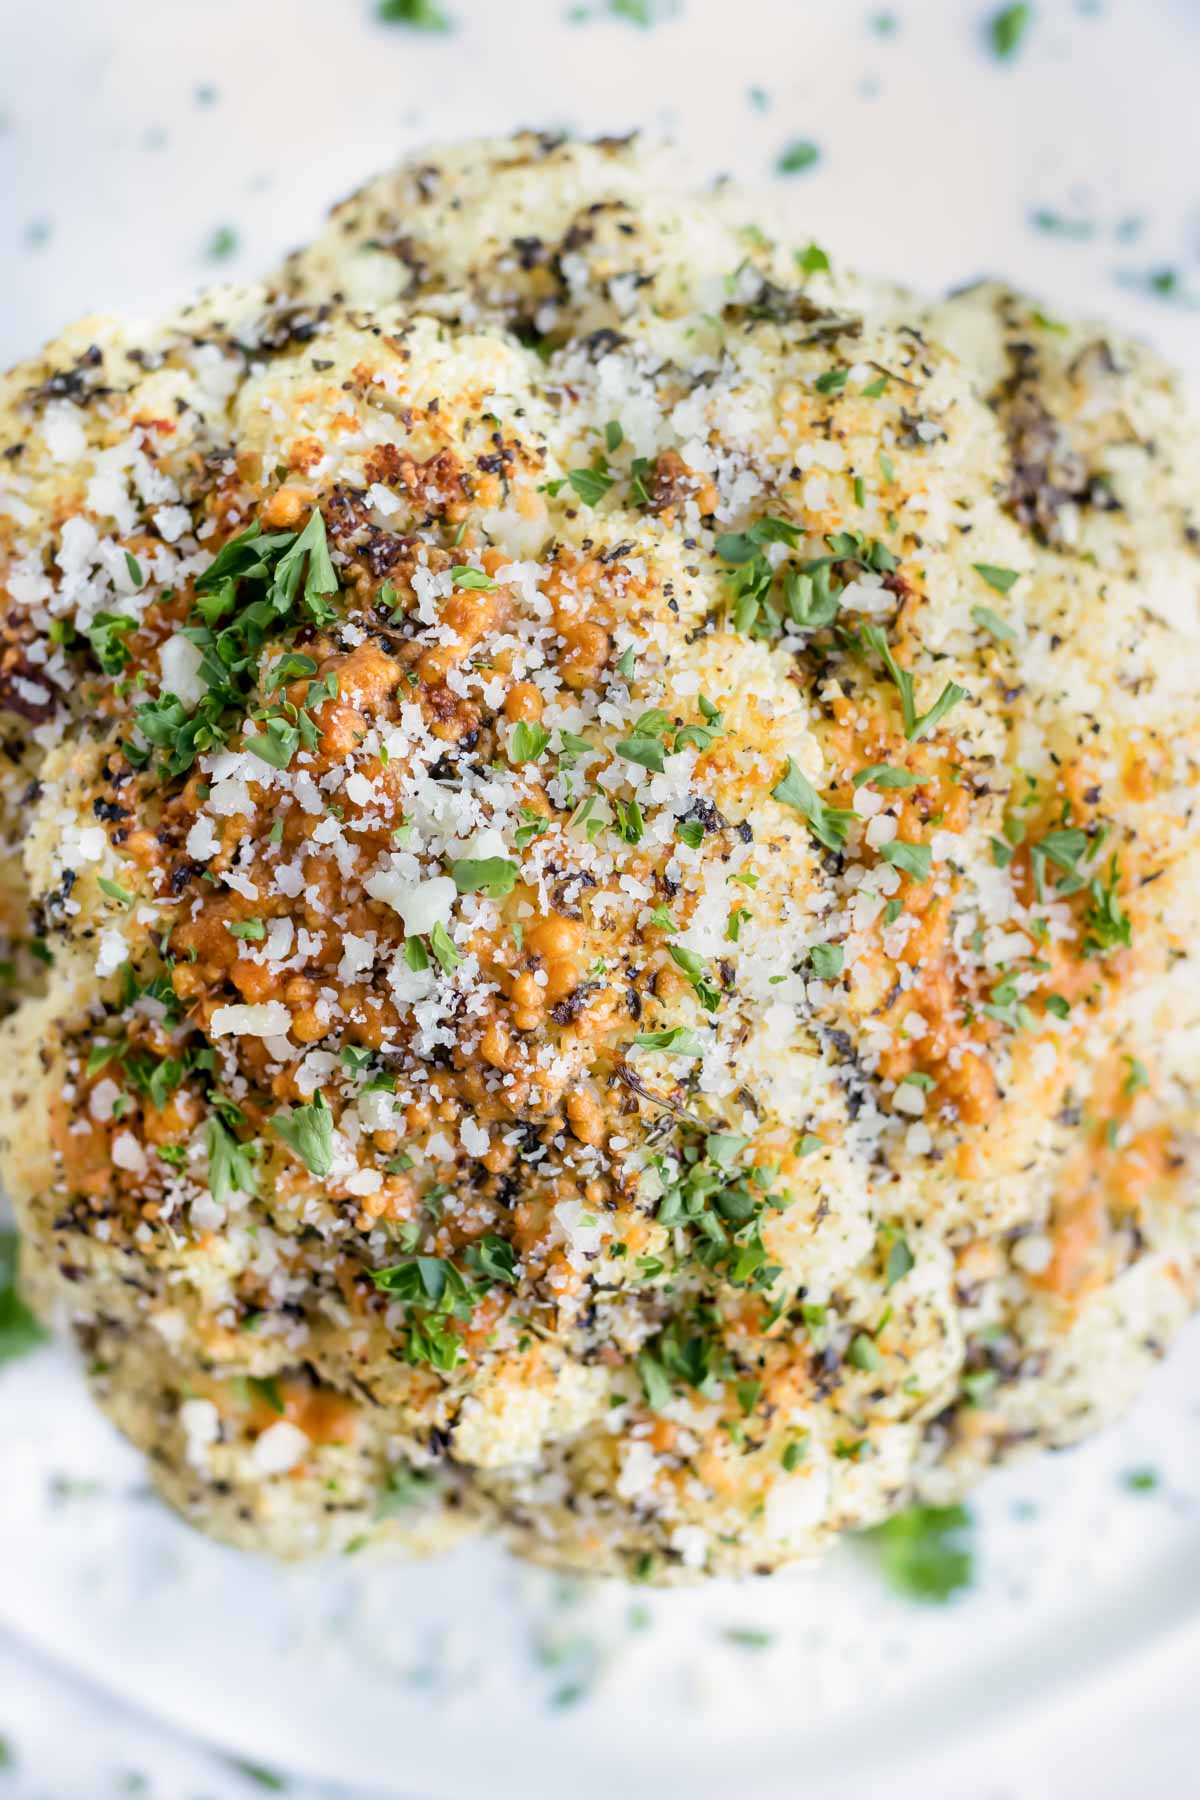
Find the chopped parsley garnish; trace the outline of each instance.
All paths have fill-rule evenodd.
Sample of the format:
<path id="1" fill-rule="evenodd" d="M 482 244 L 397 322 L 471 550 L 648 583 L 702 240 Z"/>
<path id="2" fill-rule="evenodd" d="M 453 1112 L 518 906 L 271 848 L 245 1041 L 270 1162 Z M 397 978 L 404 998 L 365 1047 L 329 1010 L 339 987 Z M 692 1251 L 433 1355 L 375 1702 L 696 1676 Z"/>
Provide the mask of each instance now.
<path id="1" fill-rule="evenodd" d="M 206 257 L 212 261 L 225 261 L 238 250 L 239 241 L 237 232 L 232 226 L 225 224 L 216 228 L 209 237 L 205 250 Z"/>
<path id="2" fill-rule="evenodd" d="M 917 1506 L 897 1514 L 861 1536 L 863 1542 L 877 1554 L 886 1582 L 901 1596 L 923 1603 L 944 1603 L 956 1592 L 968 1586 L 972 1578 L 972 1554 L 964 1539 L 972 1524 L 970 1514 L 961 1506 L 938 1507 Z"/>
<path id="3" fill-rule="evenodd" d="M 332 1116 L 321 1091 L 317 1089 L 312 1102 L 292 1109 L 287 1113 L 275 1115 L 270 1121 L 271 1127 L 280 1139 L 299 1157 L 314 1176 L 323 1179 L 331 1173 L 333 1165 L 333 1129 Z"/>
<path id="4" fill-rule="evenodd" d="M 288 628 L 298 607 L 308 622 L 322 626 L 336 616 L 327 599 L 339 586 L 328 548 L 323 515 L 315 508 L 303 531 L 265 534 L 257 522 L 226 543 L 196 581 L 195 621 L 184 632 L 202 653 L 199 675 L 207 691 L 191 710 L 168 690 L 135 711 L 138 732 L 148 745 L 163 752 L 163 765 L 168 776 L 187 772 L 199 754 L 223 746 L 234 721 L 244 717 L 253 700 L 259 652 L 269 637 Z M 285 768 L 301 742 L 310 749 L 320 737 L 309 715 L 289 703 L 266 721 L 266 729 L 247 740 L 247 747 L 273 766 Z M 143 748 L 127 742 L 125 752 L 138 767 L 147 759 Z M 328 688 L 315 683 L 308 700 L 331 696 Z"/>
<path id="5" fill-rule="evenodd" d="M 569 471 L 567 479 L 579 499 L 588 506 L 595 506 L 613 486 L 614 478 L 602 463 L 592 468 L 581 468 Z"/>
<path id="6" fill-rule="evenodd" d="M 836 850 L 844 846 L 850 825 L 856 822 L 857 816 L 851 810 L 828 807 L 793 761 L 789 757 L 785 775 L 772 791 L 773 798 L 798 810 L 806 818 L 815 837 L 828 848 Z"/>
<path id="7" fill-rule="evenodd" d="M 916 711 L 913 675 L 898 664 L 882 629 L 872 625 L 865 625 L 862 632 L 863 638 L 879 655 L 900 696 L 906 739 L 916 741 L 937 725 L 957 703 L 968 697 L 965 689 L 955 682 L 947 683 L 931 707 L 923 715 Z"/>
<path id="8" fill-rule="evenodd" d="M 1077 865 L 1088 849 L 1088 837 L 1080 828 L 1069 827 L 1052 831 L 1030 846 L 1030 857 L 1038 901 L 1044 901 L 1046 897 L 1046 862 L 1053 864 L 1064 873 L 1056 883 L 1057 890 L 1065 896 L 1078 891 L 1085 885 L 1084 877 L 1079 873 Z"/>
<path id="9" fill-rule="evenodd" d="M 1094 221 L 1085 217 L 1067 215 L 1050 207 L 1042 206 L 1032 210 L 1029 215 L 1029 222 L 1033 228 L 1048 234 L 1081 241 L 1095 237 L 1098 227 Z M 1055 327 L 1053 323 L 1038 316 L 1037 322 L 1052 329 L 1066 330 L 1065 326 Z"/>
<path id="10" fill-rule="evenodd" d="M 652 1165 L 662 1189 L 655 1218 L 674 1233 L 675 1251 L 735 1286 L 764 1290 L 780 1275 L 780 1267 L 769 1260 L 760 1232 L 768 1211 L 782 1211 L 789 1201 L 771 1188 L 775 1171 L 763 1166 L 744 1166 L 741 1159 L 749 1141 L 736 1133 L 710 1133 L 701 1141 L 687 1138 L 671 1153 L 655 1157 Z"/>
<path id="11" fill-rule="evenodd" d="M 616 744 L 616 752 L 625 759 L 656 773 L 662 773 L 665 768 L 665 747 L 663 738 L 670 729 L 670 718 L 661 709 L 655 708 L 643 713 L 636 722 L 630 735 Z"/>
<path id="12" fill-rule="evenodd" d="M 932 864 L 932 853 L 929 846 L 895 839 L 881 847 L 881 855 L 886 862 L 902 870 L 918 881 L 929 880 Z"/>
<path id="13" fill-rule="evenodd" d="M 510 760 L 517 765 L 537 760 L 548 747 L 551 734 L 542 725 L 521 720 L 514 727 L 509 750 Z"/>
<path id="14" fill-rule="evenodd" d="M 799 563 L 787 562 L 782 569 L 783 605 L 782 610 L 774 593 L 777 571 L 764 546 L 778 542 L 795 549 L 800 539 L 799 528 L 787 521 L 768 516 L 754 522 L 742 532 L 721 534 L 714 547 L 717 555 L 732 566 L 733 624 L 737 630 L 758 637 L 774 635 L 784 628 L 785 620 L 803 631 L 814 632 L 833 622 L 840 606 L 841 585 L 834 582 L 833 565 L 848 562 L 880 573 L 896 567 L 895 559 L 880 542 L 865 540 L 859 533 L 841 532 L 826 538 L 831 554 Z"/>
<path id="15" fill-rule="evenodd" d="M 828 254 L 813 241 L 805 249 L 794 252 L 794 258 L 799 268 L 806 273 L 828 272 L 831 266 Z"/>
<path id="16" fill-rule="evenodd" d="M 739 1381 L 734 1391 L 738 1397 L 738 1405 L 745 1417 L 750 1418 L 761 1398 L 763 1391 L 763 1381 Z"/>
<path id="17" fill-rule="evenodd" d="M 672 8 L 673 0 L 608 0 L 608 12 L 615 18 L 623 19 L 640 29 L 650 30 L 662 19 L 666 17 Z"/>
<path id="18" fill-rule="evenodd" d="M 889 1290 L 915 1267 L 915 1259 L 907 1240 L 900 1228 L 892 1225 L 886 1225 L 880 1230 L 879 1239 L 884 1261 L 885 1290 Z"/>
<path id="19" fill-rule="evenodd" d="M 1016 638 L 1016 632 L 1000 618 L 994 610 L 987 606 L 978 605 L 971 607 L 971 616 L 974 623 L 1000 641 L 1010 641 Z"/>
<path id="20" fill-rule="evenodd" d="M 15 1232 L 5 1229 L 0 1231 L 0 1365 L 27 1353 L 47 1340 L 48 1335 L 19 1295 L 17 1289 L 18 1238 Z"/>
<path id="21" fill-rule="evenodd" d="M 430 949 L 445 974 L 450 975 L 462 962 L 462 957 L 443 923 L 439 920 L 433 927 L 429 935 Z"/>
<path id="22" fill-rule="evenodd" d="M 376 1518 L 388 1518 L 404 1512 L 428 1498 L 437 1486 L 431 1474 L 404 1464 L 398 1464 L 389 1469 L 375 1509 Z"/>
<path id="23" fill-rule="evenodd" d="M 750 1140 L 740 1133 L 711 1132 L 706 1135 L 704 1142 L 704 1151 L 710 1162 L 722 1169 L 731 1168 L 742 1151 L 747 1148 Z"/>
<path id="24" fill-rule="evenodd" d="M 300 732 L 297 726 L 278 716 L 266 719 L 264 732 L 245 738 L 244 743 L 246 749 L 277 770 L 287 768 L 300 745 Z"/>
<path id="25" fill-rule="evenodd" d="M 788 144 L 778 156 L 776 162 L 776 170 L 779 174 L 788 175 L 802 172 L 811 168 L 819 162 L 821 153 L 819 147 L 808 139 L 795 139 Z"/>
<path id="26" fill-rule="evenodd" d="M 839 944 L 817 944 L 810 947 L 809 956 L 814 974 L 823 979 L 834 979 L 841 973 L 844 965 L 844 948 Z"/>
<path id="27" fill-rule="evenodd" d="M 1131 1055 L 1126 1055 L 1127 1071 L 1122 1084 L 1122 1091 L 1127 1096 L 1131 1096 L 1142 1090 L 1150 1088 L 1149 1074 L 1142 1062 Z"/>
<path id="28" fill-rule="evenodd" d="M 471 1245 L 466 1252 L 466 1260 L 474 1270 L 491 1281 L 511 1286 L 516 1285 L 515 1254 L 511 1242 L 497 1235 L 487 1234 L 476 1243 Z"/>
<path id="29" fill-rule="evenodd" d="M 723 714 L 703 695 L 699 695 L 697 703 L 705 723 L 701 725 L 691 724 L 679 728 L 674 734 L 674 750 L 676 754 L 688 747 L 693 747 L 702 753 L 710 748 L 713 742 L 723 733 Z"/>
<path id="30" fill-rule="evenodd" d="M 545 834 L 550 828 L 550 821 L 534 808 L 523 803 L 519 809 L 523 823 L 514 831 L 514 841 L 518 849 L 524 849 L 537 838 Z"/>
<path id="31" fill-rule="evenodd" d="M 685 1027 L 677 1027 L 655 1032 L 643 1032 L 635 1035 L 632 1042 L 636 1047 L 691 1057 L 703 1055 L 703 1048 L 697 1035 L 693 1030 Z"/>
<path id="32" fill-rule="evenodd" d="M 1091 901 L 1085 920 L 1084 949 L 1092 954 L 1120 947 L 1129 947 L 1132 942 L 1132 922 L 1121 906 L 1117 891 L 1120 875 L 1115 855 L 1111 861 L 1106 879 L 1095 875 L 1088 885 Z"/>
<path id="33" fill-rule="evenodd" d="M 1029 1028 L 1033 1023 L 1033 1017 L 1029 1009 L 1019 997 L 1016 981 L 1008 977 L 993 986 L 989 1002 L 983 1005 L 980 1011 L 1013 1031 L 1021 1031 Z"/>
<path id="34" fill-rule="evenodd" d="M 655 1411 L 662 1411 L 670 1402 L 673 1397 L 672 1384 L 664 1368 L 648 1351 L 641 1351 L 635 1358 L 635 1363 L 647 1404 Z"/>
<path id="35" fill-rule="evenodd" d="M 317 675 L 317 664 L 312 657 L 293 651 L 288 651 L 271 668 L 267 681 L 269 691 L 274 692 L 288 683 Z"/>
<path id="36" fill-rule="evenodd" d="M 644 833 L 644 818 L 637 800 L 626 802 L 614 797 L 612 803 L 615 815 L 615 831 L 620 840 L 630 845 L 635 845 L 642 841 Z"/>
<path id="37" fill-rule="evenodd" d="M 756 521 L 743 532 L 721 534 L 717 539 L 714 548 L 719 558 L 733 564 L 741 564 L 752 560 L 766 543 L 780 542 L 794 547 L 799 541 L 800 529 L 787 521 L 766 517 Z"/>
<path id="38" fill-rule="evenodd" d="M 974 563 L 973 567 L 989 587 L 998 594 L 1005 595 L 1010 591 L 1019 577 L 1018 571 L 984 563 Z"/>
<path id="39" fill-rule="evenodd" d="M 486 591 L 496 588 L 497 582 L 484 571 L 469 565 L 456 565 L 451 568 L 451 578 L 457 588 Z"/>
<path id="40" fill-rule="evenodd" d="M 137 629 L 137 620 L 129 616 L 102 611 L 94 615 L 83 631 L 104 673 L 115 677 L 132 659 L 132 654 L 123 640 L 131 632 Z"/>
<path id="41" fill-rule="evenodd" d="M 422 940 L 415 936 L 406 937 L 403 954 L 406 966 L 413 972 L 419 972 L 429 968 L 429 955 Z"/>
<path id="42" fill-rule="evenodd" d="M 862 1372 L 876 1372 L 882 1365 L 883 1359 L 873 1339 L 865 1333 L 859 1332 L 853 1336 L 846 1352 L 846 1360 L 854 1367 Z"/>
<path id="43" fill-rule="evenodd" d="M 740 1648 L 759 1650 L 767 1648 L 774 1642 L 774 1636 L 770 1631 L 751 1627 L 728 1627 L 723 1632 L 724 1640 Z"/>
<path id="44" fill-rule="evenodd" d="M 698 703 L 706 724 L 674 727 L 668 714 L 660 708 L 653 708 L 643 713 L 635 722 L 631 734 L 616 745 L 617 754 L 655 773 L 662 773 L 665 767 L 666 737 L 673 736 L 673 753 L 677 753 L 690 746 L 702 751 L 707 750 L 722 730 L 722 714 L 702 695 Z"/>
<path id="45" fill-rule="evenodd" d="M 402 24 L 416 30 L 445 33 L 453 29 L 452 21 L 442 8 L 432 0 L 378 0 L 377 15 L 381 22 Z"/>
<path id="46" fill-rule="evenodd" d="M 868 540 L 859 532 L 845 530 L 827 535 L 826 541 L 833 559 L 839 561 L 849 561 L 880 573 L 891 572 L 898 567 L 897 558 L 879 540 Z"/>
<path id="47" fill-rule="evenodd" d="M 988 21 L 988 35 L 994 55 L 1001 60 L 1007 60 L 1015 56 L 1032 21 L 1033 7 L 1025 0 L 1019 3 L 1007 5 L 993 14 Z"/>
<path id="48" fill-rule="evenodd" d="M 243 1143 L 235 1137 L 222 1117 L 209 1118 L 206 1130 L 206 1144 L 209 1167 L 209 1190 L 214 1200 L 221 1204 L 235 1193 L 254 1195 L 257 1191 L 257 1173 L 253 1160 L 256 1146 Z"/>
<path id="49" fill-rule="evenodd" d="M 706 1010 L 715 1011 L 719 1006 L 721 998 L 720 990 L 707 980 L 704 961 L 697 953 L 682 946 L 671 944 L 668 948 L 670 956 L 689 981 L 702 1005 Z"/>
<path id="50" fill-rule="evenodd" d="M 854 774 L 853 786 L 857 789 L 869 783 L 883 789 L 898 790 L 926 784 L 930 778 L 889 764 L 874 764 Z"/>
<path id="51" fill-rule="evenodd" d="M 283 1416 L 285 1412 L 285 1403 L 279 1389 L 277 1380 L 273 1377 L 263 1377 L 247 1376 L 245 1380 L 246 1390 L 251 1398 L 262 1403 L 278 1416 Z"/>
<path id="52" fill-rule="evenodd" d="M 711 1331 L 701 1311 L 694 1318 L 674 1317 L 637 1356 L 635 1363 L 648 1404 L 655 1410 L 661 1410 L 671 1399 L 676 1385 L 690 1387 L 708 1399 L 719 1398 L 723 1381 L 730 1371 L 730 1361 L 719 1340 Z"/>
<path id="53" fill-rule="evenodd" d="M 285 550 L 277 565 L 273 585 L 278 594 L 294 603 L 303 576 L 303 593 L 305 605 L 315 624 L 329 623 L 332 615 L 322 598 L 338 591 L 338 583 L 328 548 L 324 517 L 315 507 L 304 529 Z"/>
<path id="54" fill-rule="evenodd" d="M 1178 302 L 1193 309 L 1196 304 L 1196 297 L 1185 285 L 1179 269 L 1168 266 L 1143 270 L 1125 269 L 1117 271 L 1116 278 L 1122 285 L 1159 298 Z"/>
<path id="55" fill-rule="evenodd" d="M 969 1406 L 981 1406 L 997 1385 L 1000 1379 L 999 1372 L 993 1368 L 979 1368 L 965 1371 L 962 1376 L 961 1389 Z"/>
<path id="56" fill-rule="evenodd" d="M 653 475 L 653 466 L 649 459 L 643 456 L 634 457 L 630 466 L 630 496 L 632 503 L 640 508 L 648 508 L 654 498 L 651 487 Z"/>
<path id="57" fill-rule="evenodd" d="M 452 1371 L 465 1357 L 462 1334 L 454 1328 L 454 1321 L 469 1322 L 476 1304 L 491 1284 L 490 1280 L 478 1285 L 468 1281 L 461 1270 L 448 1258 L 420 1255 L 386 1268 L 368 1271 L 376 1287 L 407 1309 L 407 1336 L 403 1351 L 404 1360 L 414 1364 L 426 1363 L 443 1372 Z"/>
<path id="58" fill-rule="evenodd" d="M 574 758 L 594 753 L 594 746 L 584 737 L 560 727 L 559 736 L 560 758 Z M 627 652 L 625 656 L 631 656 L 632 652 Z M 627 659 L 623 656 L 622 663 Z"/>
<path id="59" fill-rule="evenodd" d="M 513 891 L 519 871 L 517 863 L 500 856 L 478 859 L 458 859 L 451 864 L 451 873 L 459 894 L 483 892 L 491 899 L 502 898 Z"/>
<path id="60" fill-rule="evenodd" d="M 229 1765 L 245 1779 L 262 1788 L 274 1792 L 285 1792 L 288 1782 L 283 1776 L 261 1765 L 235 1758 L 229 1758 Z"/>

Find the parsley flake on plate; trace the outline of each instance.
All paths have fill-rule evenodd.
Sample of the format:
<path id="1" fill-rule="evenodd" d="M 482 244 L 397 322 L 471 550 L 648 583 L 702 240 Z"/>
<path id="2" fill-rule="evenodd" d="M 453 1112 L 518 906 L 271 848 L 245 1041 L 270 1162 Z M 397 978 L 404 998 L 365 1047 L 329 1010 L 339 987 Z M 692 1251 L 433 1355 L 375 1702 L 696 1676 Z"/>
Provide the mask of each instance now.
<path id="1" fill-rule="evenodd" d="M 19 1295 L 17 1288 L 18 1245 L 15 1231 L 0 1230 L 0 1365 L 17 1358 L 47 1341 L 48 1335 Z"/>
<path id="2" fill-rule="evenodd" d="M 924 1604 L 943 1604 L 972 1583 L 973 1561 L 969 1538 L 972 1523 L 970 1513 L 960 1505 L 943 1507 L 916 1506 L 895 1515 L 861 1535 L 860 1541 L 874 1553 L 887 1584 L 900 1596 Z"/>

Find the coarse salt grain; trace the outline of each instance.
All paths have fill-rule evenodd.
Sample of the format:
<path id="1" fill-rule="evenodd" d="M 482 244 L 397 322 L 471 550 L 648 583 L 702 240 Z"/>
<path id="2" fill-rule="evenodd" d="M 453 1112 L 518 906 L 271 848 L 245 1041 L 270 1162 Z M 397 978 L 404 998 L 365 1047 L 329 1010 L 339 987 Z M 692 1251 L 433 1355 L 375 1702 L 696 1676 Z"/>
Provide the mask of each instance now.
<path id="1" fill-rule="evenodd" d="M 287 1473 L 307 1454 L 310 1448 L 310 1440 L 304 1432 L 287 1420 L 277 1420 L 263 1431 L 255 1441 L 250 1454 L 252 1464 L 258 1473 L 266 1476 Z"/>

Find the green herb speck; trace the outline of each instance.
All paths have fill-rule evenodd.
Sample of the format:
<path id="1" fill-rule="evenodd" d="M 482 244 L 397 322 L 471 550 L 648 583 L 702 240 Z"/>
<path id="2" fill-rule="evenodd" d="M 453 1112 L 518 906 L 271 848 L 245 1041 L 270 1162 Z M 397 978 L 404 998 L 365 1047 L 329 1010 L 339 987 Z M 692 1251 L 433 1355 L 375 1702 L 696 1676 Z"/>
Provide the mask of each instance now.
<path id="1" fill-rule="evenodd" d="M 809 139 L 794 139 L 779 154 L 776 160 L 776 172 L 782 175 L 790 175 L 807 171 L 816 165 L 821 159 L 821 152 L 818 146 Z"/>

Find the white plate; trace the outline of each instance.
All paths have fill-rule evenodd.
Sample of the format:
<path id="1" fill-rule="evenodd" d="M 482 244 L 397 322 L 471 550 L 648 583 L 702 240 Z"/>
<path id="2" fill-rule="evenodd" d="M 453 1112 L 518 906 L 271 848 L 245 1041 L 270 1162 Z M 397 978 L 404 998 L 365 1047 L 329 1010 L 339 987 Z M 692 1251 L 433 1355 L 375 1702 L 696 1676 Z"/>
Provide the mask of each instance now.
<path id="1" fill-rule="evenodd" d="M 47 1353 L 0 1375 L 0 1620 L 54 1658 L 168 1723 L 258 1763 L 426 1800 L 687 1795 L 807 1795 L 1124 1796 L 1184 1791 L 1176 1759 L 1198 1736 L 1183 1676 L 1200 1655 L 1200 1525 L 1195 1391 L 1200 1339 L 1193 1333 L 1126 1427 L 1079 1451 L 997 1476 L 982 1493 L 978 1587 L 945 1611 L 904 1606 L 851 1554 L 790 1580 L 661 1596 L 610 1586 L 581 1590 L 515 1567 L 484 1546 L 422 1568 L 268 1569 L 200 1541 L 142 1496 L 140 1466 L 92 1412 L 65 1360 Z M 868 23 L 884 0 L 689 0 L 651 33 L 616 19 L 570 26 L 571 0 L 442 0 L 461 28 L 446 38 L 375 26 L 371 0 L 214 0 L 199 8 L 130 0 L 39 0 L 0 21 L 0 228 L 5 244 L 0 361 L 30 349 L 72 315 L 100 306 L 143 308 L 219 274 L 251 274 L 315 226 L 324 204 L 420 141 L 531 124 L 614 130 L 638 123 L 673 131 L 707 174 L 720 167 L 765 182 L 779 148 L 798 135 L 822 146 L 819 168 L 792 183 L 804 230 L 846 259 L 931 290 L 997 271 L 1042 291 L 1049 305 L 1113 315 L 1200 369 L 1200 215 L 1193 175 L 1200 162 L 1200 10 L 1187 0 L 1042 1 L 1020 58 L 1001 67 L 981 47 L 987 0 L 894 0 L 899 29 L 883 37 Z M 1178 268 L 1184 300 L 1151 298 L 1136 283 L 1160 267 Z M 1089 227 L 1076 237 L 1030 229 L 1037 207 Z M 223 224 L 238 231 L 236 255 L 214 266 L 204 249 Z M 1145 1464 L 1160 1471 L 1153 1493 L 1130 1492 L 1122 1475 Z M 54 1800 L 93 1800 L 98 1788 L 58 1777 Z M 728 1639 L 729 1630 L 772 1633 L 760 1650 Z"/>
<path id="2" fill-rule="evenodd" d="M 685 1790 L 690 1798 L 791 1794 L 800 1768 L 816 1794 L 867 1793 L 886 1767 L 888 1791 L 927 1754 L 1001 1724 L 1005 1735 L 1099 1678 L 1118 1684 L 1123 1703 L 1163 1696 L 1161 1668 L 1193 1671 L 1200 1648 L 1200 1417 L 1194 1403 L 1197 1332 L 1123 1427 L 1073 1452 L 999 1474 L 979 1496 L 977 1584 L 945 1610 L 919 1608 L 886 1592 L 872 1559 L 849 1552 L 793 1577 L 658 1594 L 617 1584 L 569 1584 L 510 1563 L 486 1545 L 411 1567 L 355 1560 L 289 1569 L 258 1563 L 198 1538 L 147 1496 L 139 1461 L 91 1409 L 62 1353 L 46 1352 L 0 1377 L 0 1441 L 5 1445 L 5 1524 L 0 1543 L 0 1621 L 52 1657 L 165 1721 L 260 1764 L 427 1800 L 456 1800 L 485 1788 L 490 1800 L 550 1800 L 570 1769 L 570 1793 L 584 1800 Z M 1103 1767 L 1067 1794 L 1107 1795 Z M 1158 1479 L 1150 1492 L 1128 1486 L 1128 1473 L 1152 1466 Z M 1157 1650 L 1160 1670 L 1152 1681 L 1144 1660 Z"/>

